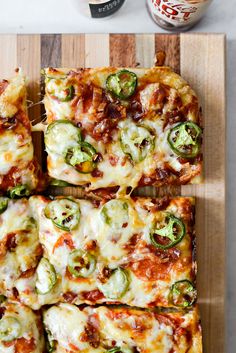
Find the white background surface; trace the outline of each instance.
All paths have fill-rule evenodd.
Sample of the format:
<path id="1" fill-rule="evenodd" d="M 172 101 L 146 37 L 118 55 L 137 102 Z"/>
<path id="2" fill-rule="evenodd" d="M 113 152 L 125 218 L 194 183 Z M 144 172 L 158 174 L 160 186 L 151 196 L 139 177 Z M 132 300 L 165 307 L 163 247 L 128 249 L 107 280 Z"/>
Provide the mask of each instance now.
<path id="1" fill-rule="evenodd" d="M 0 0 L 0 33 L 102 33 L 127 32 L 132 33 L 136 32 L 140 33 L 145 32 L 165 32 L 157 27 L 148 15 L 145 5 L 145 0 L 126 0 L 126 4 L 112 19 L 94 20 L 88 18 L 80 13 L 80 6 L 84 0 Z M 228 183 L 227 206 L 228 235 L 227 246 L 227 277 L 228 282 L 227 297 L 227 331 L 228 353 L 236 353 L 236 231 L 236 120 L 236 0 L 214 0 L 206 16 L 192 31 L 201 32 L 226 32 L 228 41 L 227 46 L 228 80 L 227 90 L 228 108 L 228 133 L 227 137 L 228 151 L 227 161 L 228 163 Z M 221 133 L 219 130 L 219 143 Z M 216 148 L 220 148 L 220 144 Z"/>

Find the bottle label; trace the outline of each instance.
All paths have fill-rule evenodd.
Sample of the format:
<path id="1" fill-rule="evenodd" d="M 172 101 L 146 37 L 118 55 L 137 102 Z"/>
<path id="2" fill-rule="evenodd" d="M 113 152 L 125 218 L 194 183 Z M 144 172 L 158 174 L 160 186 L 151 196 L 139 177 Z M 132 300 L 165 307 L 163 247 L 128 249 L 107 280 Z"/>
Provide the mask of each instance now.
<path id="1" fill-rule="evenodd" d="M 148 4 L 150 9 L 152 13 L 167 22 L 172 24 L 176 26 L 181 25 L 188 24 L 197 21 L 203 14 L 206 10 L 212 0 L 169 0 L 148 0 Z"/>
<path id="2" fill-rule="evenodd" d="M 99 3 L 95 3 L 95 1 L 91 1 L 89 4 L 91 13 L 91 16 L 94 18 L 100 18 L 112 15 L 114 13 L 121 8 L 122 5 L 124 4 L 125 0 L 105 0 L 107 1 L 102 1 Z"/>

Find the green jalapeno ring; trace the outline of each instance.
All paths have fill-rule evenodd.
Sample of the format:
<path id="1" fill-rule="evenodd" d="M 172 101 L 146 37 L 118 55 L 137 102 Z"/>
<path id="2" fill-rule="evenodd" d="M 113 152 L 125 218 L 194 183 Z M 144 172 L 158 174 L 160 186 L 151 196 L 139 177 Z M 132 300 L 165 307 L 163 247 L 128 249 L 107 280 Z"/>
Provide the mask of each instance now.
<path id="1" fill-rule="evenodd" d="M 95 169 L 97 164 L 95 161 L 95 156 L 97 155 L 97 151 L 96 150 L 92 145 L 87 142 L 81 142 L 76 146 L 68 149 L 65 153 L 65 159 L 66 163 L 72 166 L 80 173 L 86 174 L 90 173 Z"/>
<path id="2" fill-rule="evenodd" d="M 175 282 L 172 286 L 170 290 L 169 298 L 169 302 L 174 305 L 178 307 L 183 307 L 185 308 L 193 305 L 196 300 L 197 296 L 197 292 L 196 289 L 192 283 L 188 280 L 180 280 L 182 281 Z"/>
<path id="3" fill-rule="evenodd" d="M 52 201 L 45 207 L 44 212 L 45 217 L 51 220 L 55 226 L 63 230 L 68 231 L 74 230 L 78 225 L 80 220 L 80 208 L 78 203 L 70 198 L 63 198 L 59 199 L 56 199 Z"/>
<path id="4" fill-rule="evenodd" d="M 19 321 L 19 320 L 12 316 L 4 316 L 0 321 L 0 340 L 4 342 L 9 342 L 14 340 L 18 338 L 21 334 L 21 325 Z"/>
<path id="5" fill-rule="evenodd" d="M 76 145 L 82 141 L 81 129 L 74 125 L 71 121 L 67 120 L 56 120 L 48 125 L 45 134 L 44 139 L 47 152 L 49 151 L 58 154 L 62 154 L 64 150 L 66 143 L 66 146 L 72 146 Z"/>
<path id="6" fill-rule="evenodd" d="M 18 198 L 30 196 L 31 192 L 28 186 L 26 185 L 18 185 L 8 190 L 8 194 L 11 199 L 18 199 Z"/>
<path id="7" fill-rule="evenodd" d="M 76 277 L 82 277 L 86 278 L 90 276 L 95 270 L 96 266 L 96 260 L 94 256 L 88 252 L 79 249 L 75 249 L 69 254 L 68 261 L 68 269 L 70 273 Z"/>
<path id="8" fill-rule="evenodd" d="M 1 214 L 7 209 L 8 205 L 8 198 L 4 197 L 0 197 L 0 214 Z"/>
<path id="9" fill-rule="evenodd" d="M 121 130 L 120 135 L 120 143 L 122 151 L 131 158 L 134 162 L 138 163 L 143 161 L 149 153 L 153 151 L 155 146 L 155 136 L 151 134 L 150 129 L 145 126 L 141 125 L 136 125 L 136 131 L 133 131 L 133 136 L 128 136 L 132 133 L 132 128 L 126 128 Z M 143 133 L 143 137 L 141 136 L 141 132 Z"/>
<path id="10" fill-rule="evenodd" d="M 46 348 L 48 353 L 51 353 L 55 351 L 56 347 L 57 340 L 53 340 L 53 339 L 51 331 L 46 328 L 45 327 L 46 335 Z"/>
<path id="11" fill-rule="evenodd" d="M 129 221 L 129 204 L 125 200 L 117 199 L 115 200 L 111 200 L 106 203 L 102 208 L 100 212 L 103 222 L 110 226 L 111 227 L 116 229 L 118 228 L 122 228 L 123 224 L 128 223 Z"/>
<path id="12" fill-rule="evenodd" d="M 178 155 L 184 158 L 194 158 L 199 154 L 201 146 L 200 145 L 200 140 L 202 133 L 202 129 L 196 124 L 192 122 L 188 121 L 188 122 L 181 123 L 176 126 L 169 131 L 167 138 L 168 143 L 172 150 Z M 190 147 L 191 151 L 189 152 L 185 150 Z M 194 136 L 190 135 L 194 133 L 196 134 Z"/>
<path id="13" fill-rule="evenodd" d="M 171 214 L 167 214 L 167 218 L 168 222 L 166 226 L 160 229 L 155 229 L 150 235 L 150 239 L 153 245 L 158 248 L 165 250 L 170 248 L 178 244 L 182 240 L 186 233 L 186 230 L 185 225 L 182 221 L 182 220 L 176 217 Z M 155 239 L 155 235 L 161 236 L 162 237 L 166 239 L 166 238 L 170 240 L 170 243 L 165 245 L 160 243 Z M 179 228 L 177 237 L 175 233 L 177 229 L 176 228 L 176 224 Z"/>
<path id="14" fill-rule="evenodd" d="M 44 295 L 50 292 L 51 292 L 57 281 L 57 277 L 56 272 L 54 266 L 50 263 L 48 259 L 44 258 L 42 258 L 39 263 L 36 272 L 37 276 L 36 285 L 36 292 L 39 294 Z"/>
<path id="15" fill-rule="evenodd" d="M 136 74 L 132 72 L 125 69 L 121 70 L 114 74 L 109 75 L 107 78 L 106 83 L 106 87 L 107 91 L 111 93 L 120 99 L 124 99 L 124 100 L 129 98 L 135 93 L 138 79 Z"/>
<path id="16" fill-rule="evenodd" d="M 102 284 L 98 284 L 98 288 L 102 291 L 106 298 L 113 299 L 118 299 L 124 296 L 127 291 L 129 287 L 129 280 L 127 271 L 119 267 L 112 271 L 111 275 L 106 282 L 106 283 Z"/>
<path id="17" fill-rule="evenodd" d="M 68 102 L 72 100 L 74 98 L 75 94 L 75 89 L 73 85 L 70 85 L 63 88 L 61 87 L 57 87 L 59 88 L 59 92 L 55 92 L 55 90 L 49 91 L 48 92 L 49 95 L 54 99 L 56 99 L 61 102 Z M 62 92 L 64 95 L 65 96 L 61 97 L 60 96 Z M 52 80 L 56 80 L 58 79 L 54 79 Z"/>

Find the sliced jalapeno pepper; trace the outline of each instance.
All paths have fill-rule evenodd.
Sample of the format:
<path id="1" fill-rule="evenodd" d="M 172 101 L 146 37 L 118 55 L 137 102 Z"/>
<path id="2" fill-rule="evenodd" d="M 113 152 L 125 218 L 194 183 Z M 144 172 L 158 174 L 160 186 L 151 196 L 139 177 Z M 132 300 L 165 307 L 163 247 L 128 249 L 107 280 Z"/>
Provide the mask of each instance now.
<path id="1" fill-rule="evenodd" d="M 118 229 L 123 227 L 124 225 L 128 223 L 129 219 L 129 206 L 127 202 L 122 200 L 111 200 L 109 201 L 102 207 L 101 212 L 101 216 L 104 222 L 114 229 Z"/>
<path id="2" fill-rule="evenodd" d="M 12 341 L 16 339 L 20 336 L 21 332 L 21 325 L 19 321 L 15 317 L 9 316 L 4 316 L 0 321 L 0 340 L 3 341 L 8 342 Z"/>
<path id="3" fill-rule="evenodd" d="M 45 331 L 46 329 L 46 335 L 47 333 L 46 339 L 47 337 L 46 342 L 46 348 L 48 353 L 51 353 L 55 351 L 56 347 L 56 341 L 54 340 L 53 339 L 51 332 L 51 331 L 46 328 Z"/>
<path id="4" fill-rule="evenodd" d="M 110 299 L 118 299 L 122 297 L 127 292 L 129 285 L 128 275 L 126 271 L 121 268 L 116 268 L 118 269 L 113 270 L 110 277 L 108 279 L 104 284 L 98 284 L 99 288 L 106 297 Z"/>
<path id="5" fill-rule="evenodd" d="M 76 168 L 77 171 L 81 173 L 90 173 L 96 168 L 96 164 L 95 159 L 96 159 L 97 153 L 94 147 L 90 144 L 86 142 L 81 142 L 81 143 L 74 147 L 67 150 L 65 154 L 65 159 L 66 163 Z"/>
<path id="6" fill-rule="evenodd" d="M 90 276 L 94 271 L 96 267 L 96 262 L 95 257 L 91 254 L 87 252 L 78 249 L 72 251 L 69 255 L 68 260 L 68 268 L 71 274 L 75 276 L 76 277 L 82 277 L 86 278 Z"/>
<path id="7" fill-rule="evenodd" d="M 0 214 L 1 214 L 7 209 L 8 205 L 8 199 L 4 197 L 0 197 Z"/>
<path id="8" fill-rule="evenodd" d="M 17 199 L 22 197 L 29 196 L 31 192 L 27 185 L 19 185 L 12 188 L 8 191 L 8 194 L 11 199 Z"/>
<path id="9" fill-rule="evenodd" d="M 63 154 L 64 150 L 70 147 L 77 146 L 77 144 L 81 142 L 82 138 L 81 137 L 81 132 L 79 128 L 74 125 L 74 124 L 67 120 L 58 120 L 48 125 L 45 135 L 45 141 L 46 149 L 50 151 L 59 154 Z"/>
<path id="10" fill-rule="evenodd" d="M 168 249 L 174 246 L 180 242 L 183 238 L 186 232 L 184 223 L 178 218 L 170 214 L 167 214 L 166 219 L 166 221 L 167 225 L 162 228 L 158 229 L 156 229 L 150 234 L 150 238 L 153 245 L 159 248 L 164 249 Z"/>
<path id="11" fill-rule="evenodd" d="M 185 122 L 179 124 L 173 128 L 169 131 L 167 139 L 170 146 L 173 151 L 178 155 L 185 158 L 193 158 L 199 154 L 201 146 L 201 139 L 202 131 L 200 127 L 196 124 L 192 122 Z"/>
<path id="12" fill-rule="evenodd" d="M 195 301 L 197 297 L 197 293 L 196 289 L 193 285 L 189 280 L 182 280 L 173 284 L 170 291 L 169 298 L 169 302 L 174 305 L 178 307 L 188 307 L 194 304 Z"/>
<path id="13" fill-rule="evenodd" d="M 73 85 L 64 86 L 61 82 L 57 86 L 56 81 L 58 79 L 51 79 L 50 81 L 50 85 L 48 84 L 48 93 L 53 99 L 56 99 L 61 102 L 66 102 L 70 101 L 74 98 L 75 94 L 75 90 Z M 49 87 L 51 84 L 52 88 L 52 89 L 49 88 Z"/>
<path id="14" fill-rule="evenodd" d="M 43 295 L 48 293 L 52 290 L 55 285 L 57 281 L 57 277 L 56 272 L 54 266 L 50 263 L 48 259 L 44 258 L 42 258 L 39 263 L 36 272 L 37 275 L 36 286 L 37 293 Z"/>
<path id="15" fill-rule="evenodd" d="M 129 127 L 122 130 L 120 134 L 120 142 L 123 152 L 131 157 L 133 161 L 137 163 L 143 161 L 147 156 L 154 148 L 154 144 L 155 138 L 148 129 L 142 126 L 134 125 Z"/>
<path id="16" fill-rule="evenodd" d="M 129 347 L 114 347 L 108 350 L 107 349 L 107 353 L 133 353 L 133 349 Z"/>
<path id="17" fill-rule="evenodd" d="M 117 97 L 121 99 L 127 99 L 133 95 L 135 93 L 138 79 L 136 74 L 130 71 L 126 70 L 122 70 L 114 74 L 109 75 L 107 79 L 106 84 L 107 91 L 108 91 Z"/>
<path id="18" fill-rule="evenodd" d="M 70 231 L 76 228 L 78 225 L 80 218 L 80 208 L 78 203 L 68 198 L 60 198 L 62 199 L 57 199 L 50 202 L 45 208 L 44 212 L 45 216 L 49 219 L 59 228 L 66 231 Z"/>

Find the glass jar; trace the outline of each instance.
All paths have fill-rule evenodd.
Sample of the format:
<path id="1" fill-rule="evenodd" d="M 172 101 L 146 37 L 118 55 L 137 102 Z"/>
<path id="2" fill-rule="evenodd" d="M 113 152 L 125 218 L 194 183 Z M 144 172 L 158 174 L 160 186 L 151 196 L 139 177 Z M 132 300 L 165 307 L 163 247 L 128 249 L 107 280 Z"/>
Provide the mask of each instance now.
<path id="1" fill-rule="evenodd" d="M 174 31 L 180 31 L 187 30 L 197 23 L 201 18 L 204 14 L 212 1 L 213 0 L 147 0 L 148 9 L 152 17 L 157 24 L 161 27 L 167 30 Z"/>
<path id="2" fill-rule="evenodd" d="M 80 2 L 80 6 L 82 10 L 83 13 L 93 18 L 102 18 L 107 17 L 112 15 L 120 9 L 125 2 L 125 0 L 79 0 Z"/>

